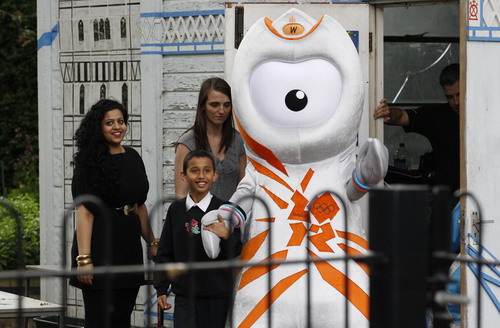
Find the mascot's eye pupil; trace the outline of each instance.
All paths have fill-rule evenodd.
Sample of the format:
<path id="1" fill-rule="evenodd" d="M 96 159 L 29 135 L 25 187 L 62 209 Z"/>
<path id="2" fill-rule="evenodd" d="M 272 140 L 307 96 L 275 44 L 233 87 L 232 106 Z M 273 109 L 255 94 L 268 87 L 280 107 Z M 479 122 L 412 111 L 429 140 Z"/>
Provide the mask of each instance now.
<path id="1" fill-rule="evenodd" d="M 285 103 L 289 110 L 297 112 L 298 111 L 304 110 L 303 109 L 307 106 L 308 98 L 307 100 L 307 96 L 303 91 L 296 89 L 289 92 L 288 93 L 285 98 Z"/>

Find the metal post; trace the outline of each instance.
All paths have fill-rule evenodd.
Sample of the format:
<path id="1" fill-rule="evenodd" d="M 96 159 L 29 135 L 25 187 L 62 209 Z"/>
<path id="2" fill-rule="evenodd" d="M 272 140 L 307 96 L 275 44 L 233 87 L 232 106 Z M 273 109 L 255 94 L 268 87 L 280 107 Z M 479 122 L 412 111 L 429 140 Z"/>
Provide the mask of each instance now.
<path id="1" fill-rule="evenodd" d="M 418 328 L 425 327 L 426 307 L 426 284 L 428 249 L 429 192 L 427 186 L 417 185 L 397 185 L 390 189 L 379 189 L 370 191 L 370 213 L 369 240 L 371 250 L 385 257 L 385 261 L 373 264 L 371 270 L 370 290 L 371 328 Z"/>
<path id="2" fill-rule="evenodd" d="M 453 202 L 452 193 L 449 187 L 439 186 L 433 188 L 432 193 L 432 212 L 429 227 L 430 245 L 429 260 L 428 301 L 428 306 L 432 309 L 434 328 L 443 328 L 450 327 L 451 318 L 444 303 L 436 302 L 435 298 L 438 293 L 444 293 L 446 290 L 446 283 L 449 282 L 449 269 L 451 261 L 435 258 L 434 253 L 438 252 L 451 253 L 451 216 L 453 207 L 452 200 Z"/>

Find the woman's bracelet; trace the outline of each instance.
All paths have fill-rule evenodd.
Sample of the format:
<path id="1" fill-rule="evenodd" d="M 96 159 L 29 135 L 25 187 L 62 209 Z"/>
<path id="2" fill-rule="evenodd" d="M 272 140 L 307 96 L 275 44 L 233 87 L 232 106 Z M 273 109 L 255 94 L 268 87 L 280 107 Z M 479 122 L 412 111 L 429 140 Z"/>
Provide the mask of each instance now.
<path id="1" fill-rule="evenodd" d="M 77 265 L 80 266 L 88 265 L 89 264 L 93 263 L 91 258 L 85 258 L 87 259 L 79 260 L 77 261 Z"/>
<path id="2" fill-rule="evenodd" d="M 83 255 L 79 255 L 76 257 L 76 261 L 79 261 L 87 259 L 91 259 L 91 255 L 89 254 L 81 254 Z"/>

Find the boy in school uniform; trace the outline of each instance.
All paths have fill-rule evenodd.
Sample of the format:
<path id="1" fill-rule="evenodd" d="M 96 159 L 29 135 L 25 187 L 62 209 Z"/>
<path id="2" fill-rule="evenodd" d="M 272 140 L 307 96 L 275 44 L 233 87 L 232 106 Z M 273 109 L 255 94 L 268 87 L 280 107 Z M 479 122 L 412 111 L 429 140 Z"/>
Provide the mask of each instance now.
<path id="1" fill-rule="evenodd" d="M 230 259 L 239 255 L 242 248 L 240 229 L 234 229 L 232 235 L 220 216 L 219 221 L 202 228 L 201 219 L 206 212 L 217 209 L 226 202 L 212 195 L 210 189 L 217 176 L 214 159 L 211 154 L 203 150 L 194 150 L 187 154 L 183 163 L 182 177 L 188 184 L 188 197 L 174 201 L 169 207 L 164 224 L 156 257 L 156 264 L 180 262 L 197 262 L 214 261 L 206 255 L 202 244 L 201 229 L 205 229 L 212 232 L 221 238 L 221 252 L 215 261 Z M 155 272 L 154 279 L 154 286 L 157 291 L 159 307 L 167 310 L 173 306 L 167 302 L 168 291 L 170 284 L 175 295 L 174 324 L 175 328 L 213 327 L 212 328 L 224 327 L 231 299 L 234 282 L 234 271 L 229 269 L 191 271 L 174 278 L 168 276 L 163 272 Z"/>

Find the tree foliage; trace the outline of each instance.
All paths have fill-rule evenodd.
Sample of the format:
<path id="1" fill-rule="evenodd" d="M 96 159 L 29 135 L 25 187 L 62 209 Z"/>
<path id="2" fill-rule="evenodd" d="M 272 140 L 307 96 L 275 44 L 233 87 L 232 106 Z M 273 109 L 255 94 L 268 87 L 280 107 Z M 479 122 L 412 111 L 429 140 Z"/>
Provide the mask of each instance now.
<path id="1" fill-rule="evenodd" d="M 14 192 L 8 198 L 3 200 L 11 204 L 19 212 L 21 220 L 22 238 L 22 242 L 24 254 L 24 264 L 39 264 L 40 255 L 39 226 L 39 210 L 38 199 L 28 194 Z M 15 218 L 6 206 L 0 206 L 0 271 L 5 270 L 11 270 L 16 269 L 17 249 L 17 238 L 16 234 L 17 228 Z"/>
<path id="2" fill-rule="evenodd" d="M 38 195 L 38 117 L 37 94 L 37 50 L 36 27 L 36 0 L 1 0 L 0 5 L 0 61 L 2 67 L 0 71 L 0 130 L 0 159 L 3 163 L 5 175 L 5 184 L 8 189 L 23 188 L 32 193 Z"/>

